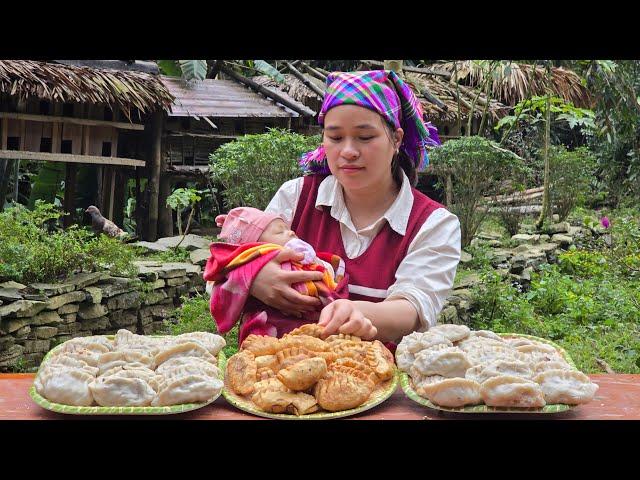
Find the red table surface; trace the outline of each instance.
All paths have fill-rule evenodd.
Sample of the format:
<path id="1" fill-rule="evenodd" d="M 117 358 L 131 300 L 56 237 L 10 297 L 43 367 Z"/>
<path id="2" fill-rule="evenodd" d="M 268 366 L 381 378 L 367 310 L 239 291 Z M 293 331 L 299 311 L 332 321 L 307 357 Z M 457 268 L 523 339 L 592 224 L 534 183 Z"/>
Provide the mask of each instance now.
<path id="1" fill-rule="evenodd" d="M 640 375 L 622 374 L 588 375 L 600 387 L 594 398 L 590 403 L 578 406 L 569 411 L 556 414 L 462 414 L 437 411 L 421 406 L 406 396 L 400 387 L 388 400 L 368 411 L 346 418 L 356 420 L 430 420 L 453 419 L 546 419 L 581 420 L 640 420 Z M 110 416 L 81 416 L 56 413 L 42 408 L 31 399 L 28 392 L 33 382 L 35 374 L 0 374 L 0 420 L 43 420 L 88 418 L 93 419 L 106 418 L 114 419 Z M 241 411 L 229 404 L 222 396 L 211 404 L 198 410 L 173 415 L 159 416 L 126 416 L 120 417 L 141 419 L 252 420 L 264 419 Z"/>

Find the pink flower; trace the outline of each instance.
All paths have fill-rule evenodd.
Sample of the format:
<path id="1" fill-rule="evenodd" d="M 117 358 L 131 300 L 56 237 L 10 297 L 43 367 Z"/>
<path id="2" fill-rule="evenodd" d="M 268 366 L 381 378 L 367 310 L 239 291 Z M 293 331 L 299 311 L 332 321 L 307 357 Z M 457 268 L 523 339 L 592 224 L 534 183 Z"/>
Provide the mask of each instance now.
<path id="1" fill-rule="evenodd" d="M 610 222 L 607 216 L 601 218 L 600 222 L 603 227 L 607 229 L 610 227 Z"/>

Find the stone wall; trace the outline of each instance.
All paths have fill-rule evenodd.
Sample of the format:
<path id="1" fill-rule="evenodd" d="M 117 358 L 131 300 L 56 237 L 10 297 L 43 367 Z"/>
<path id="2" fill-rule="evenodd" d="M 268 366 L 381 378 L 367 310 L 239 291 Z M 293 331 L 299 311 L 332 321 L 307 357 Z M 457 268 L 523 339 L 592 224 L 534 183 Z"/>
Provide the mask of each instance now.
<path id="1" fill-rule="evenodd" d="M 606 234 L 603 229 L 573 226 L 566 222 L 560 222 L 550 226 L 544 234 L 534 234 L 532 227 L 523 227 L 522 232 L 515 235 L 507 242 L 498 234 L 480 233 L 471 241 L 472 246 L 484 246 L 487 250 L 486 255 L 491 264 L 496 271 L 526 289 L 530 284 L 532 272 L 539 271 L 541 266 L 545 264 L 556 263 L 558 255 L 561 251 L 568 250 L 573 245 L 588 241 L 591 237 Z M 471 289 L 481 281 L 477 274 L 471 273 L 455 283 L 451 294 L 447 299 L 438 318 L 439 323 L 469 324 L 471 315 L 474 308 Z M 461 261 L 462 265 L 471 261 L 473 256 L 463 251 Z M 510 247 L 504 244 L 508 243 Z"/>
<path id="2" fill-rule="evenodd" d="M 40 283 L 25 285 L 14 282 L 0 283 L 0 371 L 18 368 L 29 368 L 39 365 L 45 354 L 56 345 L 74 337 L 98 334 L 112 334 L 122 327 L 140 334 L 155 333 L 163 328 L 163 321 L 171 316 L 180 303 L 180 296 L 190 293 L 204 292 L 205 287 L 200 266 L 189 263 L 171 263 L 152 261 L 136 261 L 139 271 L 138 279 L 114 277 L 104 273 L 82 273 L 74 275 L 62 283 L 50 284 Z"/>

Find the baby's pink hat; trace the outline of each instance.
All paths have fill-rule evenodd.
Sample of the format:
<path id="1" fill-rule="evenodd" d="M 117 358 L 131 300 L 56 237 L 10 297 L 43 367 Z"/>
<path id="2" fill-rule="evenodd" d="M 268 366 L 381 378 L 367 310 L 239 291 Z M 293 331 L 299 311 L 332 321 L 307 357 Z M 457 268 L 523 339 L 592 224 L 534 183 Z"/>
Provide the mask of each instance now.
<path id="1" fill-rule="evenodd" d="M 252 242 L 257 242 L 260 236 L 267 226 L 275 219 L 282 218 L 280 215 L 264 212 L 258 209 L 250 207 L 238 207 L 231 210 L 225 215 L 218 215 L 215 220 L 218 227 L 222 227 L 221 233 L 217 236 L 224 241 L 235 244 L 242 244 Z"/>

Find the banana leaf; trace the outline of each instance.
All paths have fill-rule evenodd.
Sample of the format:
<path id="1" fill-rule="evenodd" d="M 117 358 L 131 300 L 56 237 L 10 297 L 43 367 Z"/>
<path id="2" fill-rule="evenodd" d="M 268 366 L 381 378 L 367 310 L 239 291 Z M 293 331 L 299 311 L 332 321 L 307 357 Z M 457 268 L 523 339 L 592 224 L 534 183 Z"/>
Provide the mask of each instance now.
<path id="1" fill-rule="evenodd" d="M 270 77 L 279 83 L 285 83 L 285 78 L 277 69 L 267 62 L 263 60 L 254 60 L 254 68 L 264 74 Z"/>
<path id="2" fill-rule="evenodd" d="M 184 79 L 188 81 L 193 80 L 202 80 L 206 77 L 207 69 L 207 65 L 206 60 L 179 60 L 179 65 L 182 71 L 182 75 Z"/>

